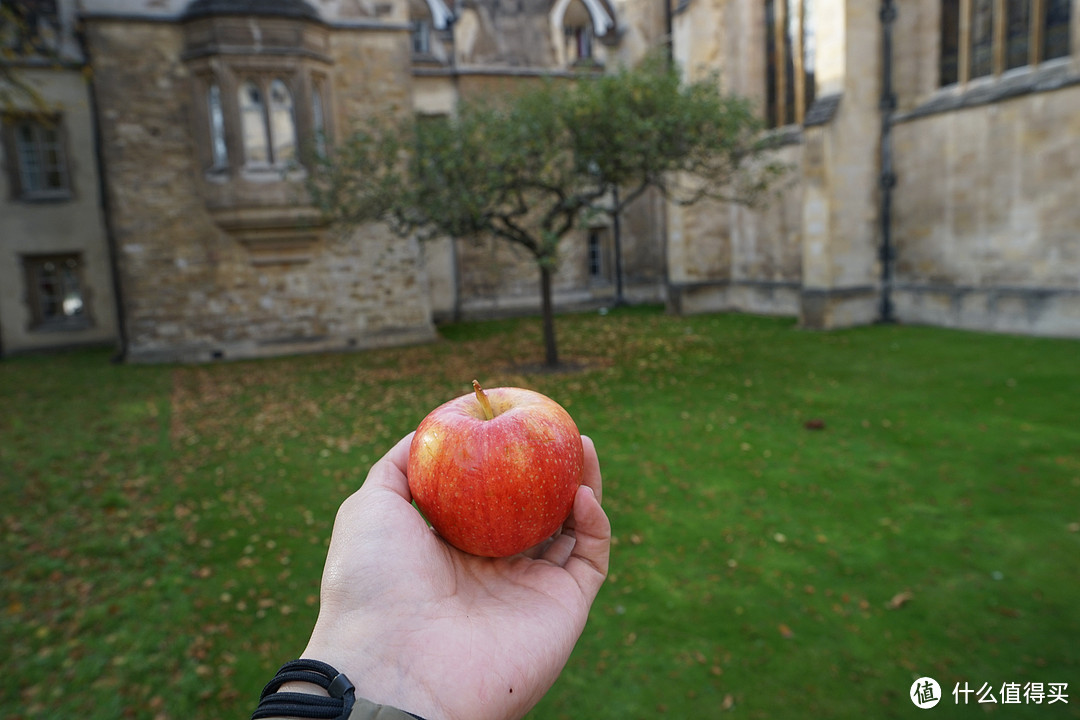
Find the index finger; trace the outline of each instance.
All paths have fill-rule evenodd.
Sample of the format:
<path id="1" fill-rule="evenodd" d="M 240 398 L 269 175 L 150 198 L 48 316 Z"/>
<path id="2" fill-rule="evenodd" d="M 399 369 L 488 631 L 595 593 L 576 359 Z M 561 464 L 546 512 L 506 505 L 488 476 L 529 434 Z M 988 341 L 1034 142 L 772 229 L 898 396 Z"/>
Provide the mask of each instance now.
<path id="1" fill-rule="evenodd" d="M 402 439 L 371 467 L 362 487 L 374 490 L 388 490 L 398 495 L 408 502 L 412 503 L 412 497 L 408 486 L 407 471 L 409 454 L 412 440 L 415 433 L 411 432 Z"/>

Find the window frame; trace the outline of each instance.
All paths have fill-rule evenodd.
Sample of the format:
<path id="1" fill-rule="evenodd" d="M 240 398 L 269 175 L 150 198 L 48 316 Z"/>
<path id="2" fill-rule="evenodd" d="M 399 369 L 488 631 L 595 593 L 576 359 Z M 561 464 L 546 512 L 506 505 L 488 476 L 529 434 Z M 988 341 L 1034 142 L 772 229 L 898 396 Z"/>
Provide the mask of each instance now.
<path id="1" fill-rule="evenodd" d="M 7 163 L 12 200 L 28 202 L 52 202 L 69 200 L 74 196 L 66 142 L 66 134 L 62 116 L 58 114 L 43 115 L 36 113 L 5 113 L 2 119 L 4 152 L 8 159 Z M 39 167 L 43 168 L 43 176 L 55 172 L 60 180 L 58 184 L 39 187 L 29 187 L 28 170 L 24 163 L 28 143 L 20 136 L 23 129 L 29 129 L 32 134 L 29 149 Z M 47 159 L 50 149 L 45 146 L 50 143 L 56 160 L 54 164 Z M 42 136 L 49 132 L 53 133 L 52 139 L 48 140 Z"/>
<path id="2" fill-rule="evenodd" d="M 1048 62 L 1071 57 L 1075 52 L 1070 35 L 1076 4 L 1071 0 L 1065 5 L 1067 14 L 1064 52 L 1057 52 L 1048 58 L 1049 15 L 1056 0 L 942 0 L 939 29 L 938 86 L 944 88 L 999 77 L 1003 74 L 1033 69 Z M 1016 35 L 1010 33 L 1012 21 L 1019 17 L 1014 12 L 1016 2 L 1023 2 L 1026 27 L 1026 40 L 1018 41 Z M 990 26 L 985 38 L 976 35 L 975 19 L 977 11 L 982 11 L 989 15 Z M 981 39 L 989 45 L 989 58 L 976 57 L 976 42 Z M 1017 62 L 1017 58 L 1026 55 L 1025 62 Z"/>
<path id="3" fill-rule="evenodd" d="M 89 295 L 86 291 L 84 272 L 85 264 L 81 253 L 77 252 L 62 253 L 24 254 L 20 256 L 26 288 L 25 301 L 29 311 L 29 331 L 73 331 L 82 330 L 93 326 Z M 49 263 L 62 264 L 73 270 L 74 288 L 79 301 L 79 311 L 70 315 L 65 313 L 51 314 L 46 312 L 42 288 L 43 283 L 41 273 Z M 70 288 L 65 285 L 63 275 L 60 275 L 59 303 L 63 304 Z"/>
<path id="4" fill-rule="evenodd" d="M 764 117 L 768 128 L 773 129 L 803 123 L 816 97 L 814 0 L 763 0 L 765 64 L 765 92 Z"/>

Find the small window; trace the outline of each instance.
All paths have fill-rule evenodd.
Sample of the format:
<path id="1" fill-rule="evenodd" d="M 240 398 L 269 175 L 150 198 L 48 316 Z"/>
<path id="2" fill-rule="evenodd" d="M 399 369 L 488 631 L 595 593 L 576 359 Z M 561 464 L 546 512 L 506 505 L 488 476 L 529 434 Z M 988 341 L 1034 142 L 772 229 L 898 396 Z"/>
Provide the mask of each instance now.
<path id="1" fill-rule="evenodd" d="M 32 329 L 49 330 L 61 330 L 80 329 L 90 325 L 82 287 L 82 262 L 79 254 L 42 256 L 30 255 L 23 257 Z"/>
<path id="2" fill-rule="evenodd" d="M 426 20 L 415 20 L 412 24 L 411 34 L 412 46 L 412 53 L 415 55 L 427 55 L 431 54 L 431 24 Z"/>
<path id="3" fill-rule="evenodd" d="M 589 279 L 594 283 L 608 283 L 612 280 L 605 239 L 608 233 L 604 228 L 593 228 L 588 230 L 587 243 L 587 262 Z"/>
<path id="4" fill-rule="evenodd" d="M 14 158 L 12 183 L 16 198 L 27 200 L 70 198 L 70 183 L 63 145 L 60 118 L 54 117 L 41 119 L 27 118 L 16 118 L 5 133 Z"/>
<path id="5" fill-rule="evenodd" d="M 217 84 L 212 84 L 208 91 L 208 105 L 210 124 L 211 144 L 213 167 L 217 169 L 226 167 L 228 163 L 227 144 L 226 146 L 224 113 L 222 108 L 220 88 Z"/>

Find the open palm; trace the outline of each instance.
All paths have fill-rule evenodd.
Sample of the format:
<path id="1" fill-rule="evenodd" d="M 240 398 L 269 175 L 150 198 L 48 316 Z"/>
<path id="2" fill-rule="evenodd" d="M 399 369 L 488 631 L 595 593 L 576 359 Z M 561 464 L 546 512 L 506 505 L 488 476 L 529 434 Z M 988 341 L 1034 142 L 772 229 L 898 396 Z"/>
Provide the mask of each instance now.
<path id="1" fill-rule="evenodd" d="M 504 559 L 480 558 L 450 547 L 428 526 L 412 505 L 405 473 L 411 434 L 374 465 L 363 486 L 339 508 L 323 577 L 320 614 L 304 656 L 329 662 L 347 675 L 357 687 L 357 696 L 412 712 L 430 720 L 464 718 L 472 720 L 517 718 L 525 714 L 554 683 L 584 628 L 589 609 L 607 573 L 610 544 L 610 524 L 601 506 L 601 476 L 594 444 L 585 437 L 585 480 L 575 499 L 572 515 L 556 538 L 524 554 Z"/>

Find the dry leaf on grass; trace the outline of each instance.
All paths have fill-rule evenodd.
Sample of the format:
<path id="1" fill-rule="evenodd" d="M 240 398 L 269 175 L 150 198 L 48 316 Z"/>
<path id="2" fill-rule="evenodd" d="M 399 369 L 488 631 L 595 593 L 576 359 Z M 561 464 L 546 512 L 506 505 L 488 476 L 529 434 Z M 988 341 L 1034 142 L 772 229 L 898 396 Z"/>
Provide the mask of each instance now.
<path id="1" fill-rule="evenodd" d="M 901 608 L 913 598 L 911 591 L 903 591 L 896 594 L 888 601 L 887 606 L 888 609 L 895 610 Z"/>

